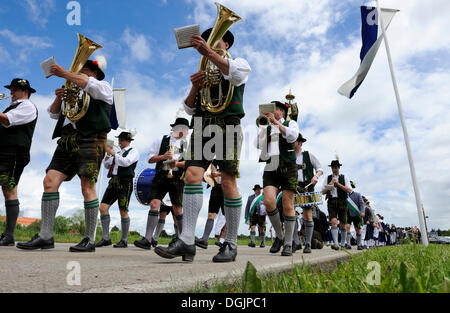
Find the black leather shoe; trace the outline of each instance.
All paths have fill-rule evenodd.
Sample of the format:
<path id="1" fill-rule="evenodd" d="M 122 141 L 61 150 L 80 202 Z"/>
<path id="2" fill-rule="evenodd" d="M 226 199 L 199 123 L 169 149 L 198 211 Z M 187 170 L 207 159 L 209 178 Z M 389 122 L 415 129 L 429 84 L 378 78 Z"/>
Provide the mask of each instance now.
<path id="1" fill-rule="evenodd" d="M 201 248 L 206 249 L 208 248 L 208 241 L 206 240 L 207 241 L 200 239 L 196 239 L 195 241 L 195 245 Z"/>
<path id="2" fill-rule="evenodd" d="M 279 252 L 284 243 L 284 239 L 281 240 L 277 237 L 276 236 L 270 249 L 270 253 L 275 253 Z"/>
<path id="3" fill-rule="evenodd" d="M 250 242 L 248 245 L 248 246 L 253 248 L 256 247 L 255 243 L 254 242 Z"/>
<path id="4" fill-rule="evenodd" d="M 111 246 L 110 245 L 112 244 L 111 239 L 105 240 L 106 239 L 102 239 L 97 243 L 96 243 L 95 247 Z"/>
<path id="5" fill-rule="evenodd" d="M 292 256 L 292 246 L 290 245 L 285 245 L 284 244 L 283 249 L 281 253 L 282 256 Z"/>
<path id="6" fill-rule="evenodd" d="M 311 250 L 311 245 L 309 244 L 305 244 L 305 246 L 303 250 L 303 253 L 309 253 L 313 252 Z"/>
<path id="7" fill-rule="evenodd" d="M 182 260 L 185 261 L 192 262 L 196 253 L 196 248 L 195 244 L 191 245 L 186 244 L 180 239 L 176 239 L 178 240 L 174 241 L 166 248 L 159 246 L 156 247 L 154 251 L 161 257 L 171 259 L 182 255 Z"/>
<path id="8" fill-rule="evenodd" d="M 348 250 L 351 250 L 352 249 L 351 245 L 346 244 L 344 248 Z"/>
<path id="9" fill-rule="evenodd" d="M 39 237 L 39 234 L 36 234 L 30 241 L 26 242 L 21 242 L 16 245 L 17 248 L 22 249 L 28 250 L 45 249 L 53 249 L 54 247 L 54 241 L 53 237 L 48 240 L 45 240 Z"/>
<path id="10" fill-rule="evenodd" d="M 220 249 L 219 248 L 219 253 L 213 257 L 213 262 L 234 262 L 236 258 L 237 254 L 237 248 L 232 248 L 230 244 L 231 243 L 225 242 L 224 243 Z"/>
<path id="11" fill-rule="evenodd" d="M 337 251 L 340 249 L 339 245 L 337 244 L 333 244 L 332 243 L 331 248 Z"/>
<path id="12" fill-rule="evenodd" d="M 216 246 L 221 247 L 222 247 L 223 243 L 220 243 L 220 241 L 216 241 L 215 244 Z"/>
<path id="13" fill-rule="evenodd" d="M 9 238 L 11 237 L 4 235 L 6 234 L 2 234 L 0 237 L 0 246 L 14 246 L 15 244 L 14 238 Z"/>
<path id="14" fill-rule="evenodd" d="M 294 254 L 297 250 L 301 250 L 302 248 L 302 246 L 300 242 L 298 243 L 300 244 L 296 244 L 293 240 L 292 245 L 292 251 Z"/>
<path id="15" fill-rule="evenodd" d="M 127 248 L 128 246 L 126 241 L 122 240 L 121 239 L 118 243 L 113 245 L 114 248 Z"/>
<path id="16" fill-rule="evenodd" d="M 359 245 L 357 246 L 357 250 L 363 250 L 364 249 L 363 246 Z"/>
<path id="17" fill-rule="evenodd" d="M 152 247 L 156 247 L 158 245 L 158 241 L 153 239 L 152 237 L 151 243 Z"/>
<path id="18" fill-rule="evenodd" d="M 144 249 L 150 250 L 151 248 L 151 243 L 144 237 L 141 238 L 143 239 L 134 241 L 134 245 L 139 248 Z"/>
<path id="19" fill-rule="evenodd" d="M 261 242 L 260 247 L 260 248 L 264 248 L 265 247 L 265 243 L 263 242 Z"/>
<path id="20" fill-rule="evenodd" d="M 312 241 L 311 248 L 314 249 L 322 249 L 323 247 L 323 242 L 316 239 L 312 239 Z"/>
<path id="21" fill-rule="evenodd" d="M 69 251 L 72 252 L 95 252 L 95 244 L 91 244 L 90 241 L 89 237 L 84 237 L 81 241 L 81 242 L 76 245 L 69 248 Z"/>

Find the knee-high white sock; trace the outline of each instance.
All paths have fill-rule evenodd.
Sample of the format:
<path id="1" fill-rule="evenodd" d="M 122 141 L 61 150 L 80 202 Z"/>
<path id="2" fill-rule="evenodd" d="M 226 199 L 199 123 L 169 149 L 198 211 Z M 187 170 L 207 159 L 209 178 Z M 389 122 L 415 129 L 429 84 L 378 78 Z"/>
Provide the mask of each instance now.
<path id="1" fill-rule="evenodd" d="M 203 189 L 202 185 L 187 185 L 187 183 L 184 187 L 183 198 L 183 228 L 181 233 L 180 238 L 185 244 L 190 245 L 195 244 L 195 229 L 199 213 L 202 207 L 203 201 Z"/>

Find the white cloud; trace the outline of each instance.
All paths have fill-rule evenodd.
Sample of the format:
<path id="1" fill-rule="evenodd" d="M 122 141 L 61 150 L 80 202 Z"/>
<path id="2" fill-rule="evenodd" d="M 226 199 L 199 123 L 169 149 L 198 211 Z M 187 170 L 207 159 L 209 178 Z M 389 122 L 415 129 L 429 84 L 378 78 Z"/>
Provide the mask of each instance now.
<path id="1" fill-rule="evenodd" d="M 133 33 L 130 29 L 126 28 L 121 39 L 129 46 L 131 55 L 131 63 L 135 60 L 139 62 L 143 62 L 149 60 L 151 56 L 151 51 L 149 42 L 145 35 L 141 34 Z"/>
<path id="2" fill-rule="evenodd" d="M 0 37 L 3 37 L 9 40 L 10 44 L 10 47 L 14 47 L 17 52 L 18 56 L 17 60 L 11 60 L 16 64 L 23 62 L 28 61 L 29 57 L 39 49 L 46 49 L 52 47 L 50 39 L 43 37 L 20 35 L 15 33 L 10 30 L 6 29 L 0 29 Z M 7 51 L 2 52 L 2 48 L 0 45 L 0 56 L 4 55 L 7 59 L 10 59 L 9 55 Z M 0 61 L 4 61 L 2 57 Z"/>
<path id="3" fill-rule="evenodd" d="M 43 28 L 47 25 L 50 14 L 55 10 L 55 0 L 24 0 L 26 1 L 20 4 L 26 9 L 28 17 L 32 22 L 38 25 Z"/>

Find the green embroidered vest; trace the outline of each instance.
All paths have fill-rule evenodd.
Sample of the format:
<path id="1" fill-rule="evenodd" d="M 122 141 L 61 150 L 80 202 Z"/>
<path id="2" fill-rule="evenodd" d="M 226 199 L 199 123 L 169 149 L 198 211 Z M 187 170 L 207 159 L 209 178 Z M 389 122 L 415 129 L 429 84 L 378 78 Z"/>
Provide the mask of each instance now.
<path id="1" fill-rule="evenodd" d="M 131 178 L 135 176 L 135 171 L 137 164 L 137 162 L 134 163 L 127 167 L 120 167 L 119 165 L 118 169 L 117 176 L 121 178 L 124 177 L 131 177 Z M 133 148 L 131 148 L 123 153 L 122 156 L 123 157 L 125 158 Z"/>
<path id="2" fill-rule="evenodd" d="M 347 192 L 338 187 L 337 188 L 338 198 L 342 200 L 346 200 L 348 196 Z M 343 174 L 340 174 L 338 180 L 340 184 L 345 186 L 345 178 Z M 327 181 L 328 185 L 330 183 L 332 179 L 332 175 L 329 175 Z M 330 192 L 327 193 L 330 194 Z M 330 196 L 329 196 L 330 198 L 332 197 Z"/>

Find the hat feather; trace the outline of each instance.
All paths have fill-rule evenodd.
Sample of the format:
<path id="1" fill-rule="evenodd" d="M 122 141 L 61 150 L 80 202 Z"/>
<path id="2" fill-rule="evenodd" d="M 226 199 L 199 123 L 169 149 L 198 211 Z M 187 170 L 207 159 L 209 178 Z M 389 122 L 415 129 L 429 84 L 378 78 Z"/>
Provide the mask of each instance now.
<path id="1" fill-rule="evenodd" d="M 106 71 L 107 67 L 107 62 L 105 56 L 102 55 L 98 55 L 95 57 L 95 61 L 99 62 L 98 63 L 99 68 L 104 72 Z"/>

